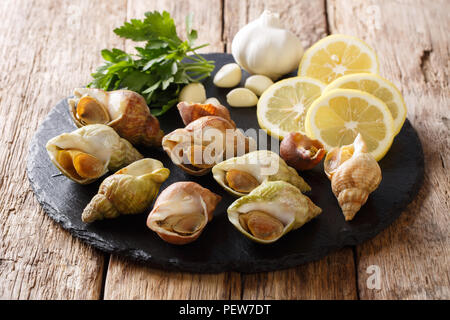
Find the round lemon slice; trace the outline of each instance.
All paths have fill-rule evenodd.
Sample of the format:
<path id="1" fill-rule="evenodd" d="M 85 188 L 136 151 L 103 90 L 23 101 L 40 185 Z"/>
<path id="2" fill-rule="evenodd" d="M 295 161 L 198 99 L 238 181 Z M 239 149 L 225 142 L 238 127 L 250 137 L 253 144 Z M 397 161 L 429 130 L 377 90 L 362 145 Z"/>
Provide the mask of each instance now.
<path id="1" fill-rule="evenodd" d="M 257 116 L 260 127 L 265 130 L 270 135 L 281 140 L 284 136 L 293 131 L 305 133 L 305 120 L 306 114 L 313 101 L 317 99 L 325 88 L 325 84 L 315 79 L 304 77 L 294 77 L 279 81 L 274 84 L 264 91 L 257 104 Z"/>
<path id="2" fill-rule="evenodd" d="M 308 111 L 305 122 L 305 127 L 307 135 L 320 140 L 328 151 L 332 148 L 352 144 L 359 132 L 368 147 L 368 150 L 374 157 L 378 161 L 387 153 L 393 141 L 394 135 L 394 124 L 392 116 L 388 108 L 384 102 L 372 95 L 358 90 L 348 89 L 336 89 L 325 93 L 312 104 Z"/>
<path id="3" fill-rule="evenodd" d="M 308 49 L 303 56 L 299 66 L 298 76 L 307 76 L 318 79 L 327 84 L 340 77 L 347 74 L 368 72 L 366 73 L 378 73 L 379 64 L 377 56 L 373 49 L 363 41 L 355 37 L 336 34 L 338 35 L 331 35 L 320 40 Z"/>
<path id="4" fill-rule="evenodd" d="M 394 84 L 376 74 L 364 73 L 354 74 L 346 75 L 336 79 L 325 88 L 324 93 L 340 88 L 345 89 L 354 89 L 363 91 L 371 94 L 383 101 L 386 104 L 390 111 L 394 121 L 394 131 L 395 135 L 399 133 L 405 121 L 407 110 L 402 96 L 400 92 Z"/>

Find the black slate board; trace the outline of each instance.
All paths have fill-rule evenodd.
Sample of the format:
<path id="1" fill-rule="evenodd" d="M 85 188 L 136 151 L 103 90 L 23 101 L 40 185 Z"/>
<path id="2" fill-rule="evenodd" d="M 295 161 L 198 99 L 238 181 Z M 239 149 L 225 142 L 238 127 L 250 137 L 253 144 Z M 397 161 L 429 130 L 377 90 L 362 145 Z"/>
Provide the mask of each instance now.
<path id="1" fill-rule="evenodd" d="M 235 199 L 222 190 L 210 174 L 203 177 L 189 176 L 173 164 L 162 149 L 139 149 L 145 156 L 160 159 L 171 172 L 169 179 L 162 185 L 161 190 L 177 181 L 194 181 L 224 197 L 214 213 L 214 218 L 196 242 L 181 247 L 166 243 L 145 226 L 147 213 L 87 224 L 81 222 L 81 212 L 97 191 L 100 181 L 87 186 L 78 185 L 59 173 L 50 161 L 45 150 L 45 144 L 52 137 L 76 129 L 69 115 L 66 98 L 57 104 L 40 126 L 30 145 L 27 168 L 29 180 L 39 202 L 47 214 L 75 236 L 104 251 L 117 254 L 165 269 L 205 273 L 226 271 L 255 272 L 282 269 L 319 259 L 332 251 L 348 245 L 357 245 L 373 237 L 395 220 L 416 195 L 423 181 L 424 169 L 423 152 L 419 138 L 408 120 L 396 138 L 390 151 L 380 163 L 384 179 L 351 223 L 345 221 L 321 165 L 310 171 L 301 174 L 313 189 L 307 195 L 324 210 L 321 215 L 298 230 L 289 233 L 274 244 L 263 245 L 252 242 L 238 232 L 227 220 L 226 209 Z M 244 129 L 259 128 L 254 108 L 229 108 L 232 116 L 238 127 Z M 175 107 L 160 118 L 161 127 L 167 133 L 183 125 Z M 229 90 L 215 87 L 210 78 L 204 82 L 208 97 L 216 97 L 226 105 L 226 95 Z M 206 54 L 206 58 L 216 61 L 216 72 L 223 64 L 234 62 L 230 54 Z M 244 73 L 242 85 L 249 74 Z"/>

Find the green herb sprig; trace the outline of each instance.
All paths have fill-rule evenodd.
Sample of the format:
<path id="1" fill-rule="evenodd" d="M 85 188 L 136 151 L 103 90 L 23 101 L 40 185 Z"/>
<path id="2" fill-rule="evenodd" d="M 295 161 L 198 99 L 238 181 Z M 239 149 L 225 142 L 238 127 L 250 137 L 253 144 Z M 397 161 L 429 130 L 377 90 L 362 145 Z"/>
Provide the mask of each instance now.
<path id="1" fill-rule="evenodd" d="M 101 51 L 105 63 L 92 74 L 93 80 L 87 86 L 105 90 L 128 89 L 139 93 L 144 96 L 154 115 L 159 116 L 163 114 L 176 104 L 180 90 L 185 85 L 192 82 L 197 82 L 209 76 L 214 69 L 214 61 L 208 61 L 195 52 L 209 44 L 205 44 L 194 47 L 194 42 L 197 38 L 197 31 L 192 28 L 192 13 L 186 17 L 187 40 L 183 41 L 178 37 L 175 24 L 169 13 L 155 11 L 153 12 L 146 12 L 143 20 L 133 19 L 114 31 L 118 36 L 138 42 L 146 41 L 144 47 L 135 47 L 137 54 L 130 54 L 115 48 L 111 50 L 105 49 Z"/>

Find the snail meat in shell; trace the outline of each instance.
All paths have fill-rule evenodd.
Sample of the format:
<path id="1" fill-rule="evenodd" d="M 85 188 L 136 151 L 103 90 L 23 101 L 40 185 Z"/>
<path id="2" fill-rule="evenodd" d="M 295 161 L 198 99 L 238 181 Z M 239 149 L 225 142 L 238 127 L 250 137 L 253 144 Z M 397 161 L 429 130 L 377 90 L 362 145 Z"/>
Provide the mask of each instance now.
<path id="1" fill-rule="evenodd" d="M 177 129 L 165 136 L 162 143 L 163 148 L 167 153 L 175 164 L 191 175 L 200 176 L 207 174 L 214 165 L 224 159 L 247 153 L 251 150 L 256 149 L 256 143 L 252 138 L 247 137 L 230 122 L 224 118 L 216 116 L 204 116 L 190 123 L 184 128 Z"/>
<path id="2" fill-rule="evenodd" d="M 172 244 L 186 244 L 196 240 L 200 235 L 209 221 L 213 218 L 213 212 L 220 201 L 221 197 L 194 182 L 178 182 L 169 186 L 158 196 L 153 209 L 150 213 L 147 220 L 147 226 L 158 234 L 163 240 Z"/>
<path id="3" fill-rule="evenodd" d="M 251 240 L 264 244 L 275 242 L 288 232 L 299 228 L 312 219 L 320 214 L 323 211 L 317 206 L 297 188 L 289 183 L 284 181 L 266 181 L 248 194 L 238 199 L 230 205 L 227 211 L 229 220 L 237 229 Z"/>
<path id="4" fill-rule="evenodd" d="M 299 132 L 292 132 L 285 136 L 280 145 L 280 155 L 286 162 L 290 166 L 298 170 L 309 170 L 316 166 L 322 160 L 326 153 L 326 150 L 320 141 L 311 139 L 305 135 L 304 135 Z"/>
<path id="5" fill-rule="evenodd" d="M 240 157 L 231 158 L 218 164 L 213 167 L 212 171 L 214 179 L 228 192 L 236 196 L 242 196 L 246 195 L 265 181 L 285 181 L 290 183 L 303 192 L 310 191 L 310 187 L 297 172 L 294 168 L 288 166 L 284 160 L 274 152 L 266 150 L 260 150 L 251 152 Z"/>
<path id="6" fill-rule="evenodd" d="M 100 89 L 88 88 L 79 88 L 74 90 L 74 98 L 68 99 L 70 111 L 73 120 L 78 127 L 93 124 L 104 124 L 113 128 L 122 138 L 126 139 L 134 145 L 155 146 L 160 146 L 162 138 L 164 134 L 160 127 L 159 121 L 151 114 L 144 98 L 138 93 L 128 90 L 105 91 Z"/>
<path id="7" fill-rule="evenodd" d="M 376 190 L 381 182 L 382 176 L 381 170 L 378 163 L 368 151 L 362 136 L 359 133 L 352 144 L 340 147 L 334 148 L 328 153 L 324 161 L 324 170 L 326 174 L 331 181 L 332 190 L 338 201 L 346 221 L 352 220 L 356 214 L 366 202 L 370 193 Z"/>
<path id="8" fill-rule="evenodd" d="M 177 106 L 179 112 L 184 124 L 187 125 L 192 122 L 202 117 L 207 116 L 216 116 L 224 118 L 230 122 L 236 127 L 234 122 L 232 120 L 229 111 L 225 106 L 221 105 L 193 103 L 184 102 L 180 102 Z"/>
<path id="9" fill-rule="evenodd" d="M 76 182 L 82 184 L 87 184 L 94 181 L 109 171 L 114 171 L 135 161 L 144 158 L 128 141 L 120 137 L 111 127 L 101 124 L 95 124 L 82 127 L 70 133 L 64 133 L 47 141 L 46 148 L 49 156 L 53 164 L 66 176 Z"/>
<path id="10" fill-rule="evenodd" d="M 170 172 L 160 161 L 148 158 L 137 161 L 118 171 L 104 180 L 101 184 L 98 192 L 86 207 L 82 214 L 82 222 L 90 222 L 107 218 L 114 218 L 122 214 L 133 214 L 142 213 L 150 204 L 156 196 L 162 183 L 168 178 Z"/>

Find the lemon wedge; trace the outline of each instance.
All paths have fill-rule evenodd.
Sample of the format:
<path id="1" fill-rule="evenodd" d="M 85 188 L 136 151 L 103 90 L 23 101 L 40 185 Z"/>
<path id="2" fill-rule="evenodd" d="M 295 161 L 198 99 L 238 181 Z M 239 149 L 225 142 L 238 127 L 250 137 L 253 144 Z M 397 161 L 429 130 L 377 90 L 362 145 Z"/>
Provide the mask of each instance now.
<path id="1" fill-rule="evenodd" d="M 383 101 L 386 104 L 390 111 L 394 121 L 394 131 L 395 135 L 399 133 L 405 121 L 407 110 L 402 96 L 400 92 L 394 84 L 376 74 L 364 73 L 354 74 L 346 75 L 336 79 L 325 88 L 324 93 L 340 88 L 345 89 L 354 89 L 363 91 L 371 94 Z"/>
<path id="2" fill-rule="evenodd" d="M 347 74 L 358 73 L 378 73 L 379 64 L 376 54 L 372 48 L 363 41 L 355 37 L 337 34 L 328 36 L 318 41 L 305 52 L 300 63 L 298 73 L 299 76 L 308 76 L 319 80 L 327 84 L 340 77 Z"/>
<path id="3" fill-rule="evenodd" d="M 306 114 L 313 101 L 317 99 L 325 88 L 325 84 L 315 79 L 307 77 L 294 77 L 279 81 L 272 85 L 264 91 L 257 104 L 257 116 L 260 127 L 264 129 L 269 135 L 281 139 L 292 131 L 305 133 L 305 120 Z"/>
<path id="4" fill-rule="evenodd" d="M 321 140 L 328 152 L 331 148 L 352 144 L 359 132 L 367 146 L 368 150 L 374 157 L 377 161 L 383 158 L 389 149 L 393 141 L 394 135 L 394 122 L 391 114 L 388 108 L 384 102 L 372 95 L 358 90 L 348 89 L 336 89 L 325 93 L 312 104 L 308 111 L 305 122 L 305 127 L 307 135 L 313 138 Z"/>

